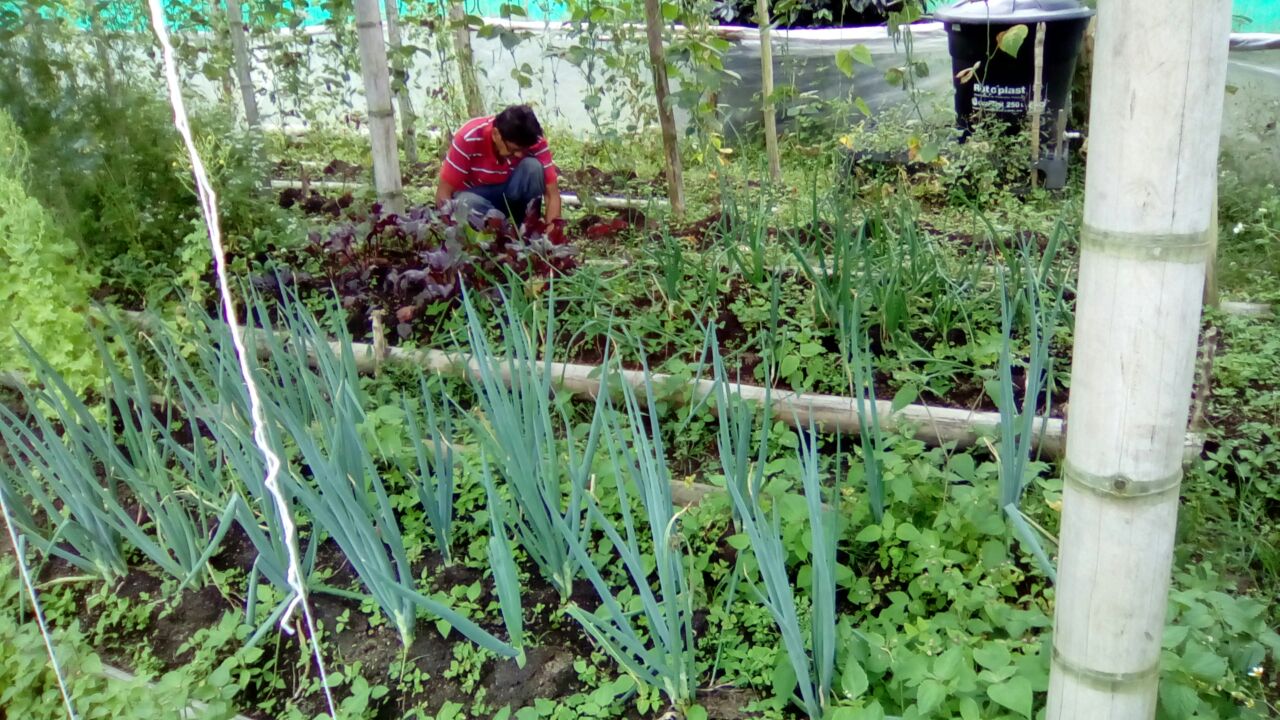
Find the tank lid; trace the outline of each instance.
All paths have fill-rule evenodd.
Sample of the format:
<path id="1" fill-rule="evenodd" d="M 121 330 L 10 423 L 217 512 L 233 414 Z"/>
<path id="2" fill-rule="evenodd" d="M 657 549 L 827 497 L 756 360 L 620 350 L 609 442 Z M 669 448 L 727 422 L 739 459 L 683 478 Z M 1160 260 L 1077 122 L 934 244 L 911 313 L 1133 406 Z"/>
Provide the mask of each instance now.
<path id="1" fill-rule="evenodd" d="M 932 14 L 939 21 L 964 24 L 996 24 L 1048 22 L 1086 18 L 1092 16 L 1096 12 L 1075 0 L 961 0 L 949 6 L 940 8 Z"/>

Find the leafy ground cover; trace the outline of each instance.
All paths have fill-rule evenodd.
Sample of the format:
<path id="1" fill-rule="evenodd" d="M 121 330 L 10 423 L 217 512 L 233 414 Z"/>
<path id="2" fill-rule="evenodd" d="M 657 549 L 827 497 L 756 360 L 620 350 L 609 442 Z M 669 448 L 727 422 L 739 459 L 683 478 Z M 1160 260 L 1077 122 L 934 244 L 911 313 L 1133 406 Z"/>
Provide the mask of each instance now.
<path id="1" fill-rule="evenodd" d="M 777 516 L 753 533 L 776 533 L 776 550 L 797 579 L 796 612 L 805 625 L 819 621 L 807 579 L 821 571 L 809 529 L 817 511 L 806 503 L 805 479 L 820 478 L 827 498 L 841 507 L 830 570 L 835 601 L 833 662 L 825 704 L 839 717 L 1033 717 L 1037 693 L 1044 692 L 1048 665 L 1042 632 L 1050 622 L 1051 585 L 1021 550 L 994 509 L 1000 464 L 989 455 L 889 436 L 872 463 L 849 442 L 811 436 L 743 414 L 721 413 L 717 453 L 721 470 L 707 480 L 730 487 L 744 481 Z M 415 637 L 409 643 L 368 593 L 370 579 L 304 505 L 314 557 L 315 601 L 331 679 L 346 717 L 467 717 L 509 712 L 517 717 L 611 717 L 660 713 L 671 699 L 613 667 L 607 645 L 591 643 L 566 608 L 600 618 L 601 593 L 584 578 L 561 590 L 541 572 L 526 541 L 515 546 L 523 609 L 524 667 L 471 643 L 436 615 L 419 610 Z M 254 717 L 310 717 L 323 709 L 323 698 L 299 640 L 277 635 L 244 645 L 282 596 L 269 585 L 252 581 L 259 551 L 250 535 L 236 527 L 222 539 L 202 586 L 179 590 L 177 577 L 138 559 L 121 579 L 101 585 L 64 560 L 43 569 L 45 607 L 55 625 L 80 628 L 108 660 L 148 673 L 184 667 L 211 668 L 211 684 L 195 686 L 200 697 L 217 692 Z M 410 586 L 477 623 L 483 631 L 514 641 L 498 592 L 492 545 L 493 471 L 512 493 L 517 482 L 486 449 L 490 432 L 475 409 L 453 418 L 452 530 L 442 550 L 421 484 L 431 475 L 413 472 L 421 442 L 405 419 L 420 410 L 402 398 L 417 385 L 420 398 L 466 397 L 467 388 L 450 383 L 425 390 L 413 370 L 399 368 L 380 379 L 359 380 L 359 416 L 333 418 L 354 428 L 378 470 L 404 539 Z M 777 619 L 761 601 L 762 538 L 731 529 L 731 496 L 722 493 L 681 514 L 675 538 L 690 597 L 695 687 L 685 713 L 715 717 L 788 717 L 800 710 L 786 701 L 801 680 Z M 1187 558 L 1180 565 L 1167 644 L 1165 717 L 1265 717 L 1266 689 L 1276 682 L 1266 659 L 1279 643 L 1267 626 L 1270 609 L 1247 591 L 1221 592 L 1225 580 L 1211 558 Z M 611 596 L 636 611 L 645 605 L 611 557 L 630 540 L 599 529 L 624 523 L 626 496 L 605 490 L 628 464 L 600 455 L 590 462 L 597 527 L 583 551 Z M 564 415 L 566 442 L 584 452 L 593 425 L 639 421 L 618 437 L 675 438 L 689 423 L 676 411 L 655 428 L 640 415 L 618 407 L 606 419 L 574 412 Z M 289 453 L 295 482 L 320 482 L 326 456 L 301 449 L 326 434 L 325 423 L 291 431 L 298 448 Z M 1028 513 L 1049 528 L 1054 523 L 1055 482 L 1038 466 Z M 883 475 L 884 513 L 876 520 L 866 474 L 876 465 Z M 680 479 L 667 472 L 620 483 L 634 493 Z M 240 430 L 211 430 L 222 448 Z M 501 391 L 478 383 L 469 390 L 478 396 Z M 655 547 L 640 539 L 641 557 L 653 558 Z"/>
<path id="2" fill-rule="evenodd" d="M 359 197 L 314 215 L 285 209 L 285 234 L 232 247 L 237 272 L 261 280 L 243 299 L 252 319 L 290 331 L 294 341 L 269 343 L 258 369 L 286 470 L 326 666 L 343 717 L 607 718 L 628 717 L 1023 718 L 1038 718 L 1047 682 L 1054 540 L 1061 492 L 1054 465 L 1016 439 L 962 449 L 874 431 L 850 439 L 789 426 L 737 402 L 729 381 L 1000 410 L 1009 421 L 1056 408 L 1069 361 L 1072 289 L 1074 195 L 1060 202 L 1000 193 L 998 179 L 957 187 L 942 166 L 911 177 L 891 166 L 844 186 L 814 159 L 794 191 L 752 186 L 741 156 L 708 174 L 700 192 L 718 199 L 704 221 L 670 221 L 656 208 L 619 218 L 580 216 L 559 228 L 458 225 L 422 207 L 400 218 L 362 211 Z M 225 329 L 209 319 L 197 292 L 165 329 L 101 331 L 107 379 L 96 403 L 86 403 L 44 366 L 40 384 L 0 418 L 6 440 L 0 488 L 16 503 L 49 618 L 67 642 L 213 703 L 209 717 L 312 718 L 325 711 L 324 693 L 305 642 L 270 629 L 286 600 L 279 518 L 267 501 Z M 1276 432 L 1274 320 L 1208 316 L 1221 344 L 1210 369 L 1205 458 L 1189 471 L 1165 652 L 1160 718 L 1269 717 L 1277 702 L 1275 459 L 1265 448 Z M 307 351 L 374 336 L 370 310 L 380 310 L 388 342 L 471 352 L 480 369 L 464 379 L 388 364 L 377 377 L 360 377 L 349 351 L 311 367 Z M 718 378 L 717 393 L 700 405 L 669 402 L 661 387 L 613 388 L 610 370 L 625 367 Z M 555 396 L 540 358 L 602 363 L 601 392 L 589 403 Z M 37 650 L 13 583 L 6 584 L 0 630 L 0 657 L 28 657 Z M 0 665 L 15 698 L 52 697 L 49 671 L 26 662 Z M 1223 238 L 1223 253 L 1252 268 L 1271 220 L 1254 212 L 1252 225 Z M 694 480 L 720 488 L 693 508 L 672 508 L 671 490 Z M 100 689 L 91 663 L 72 665 L 84 703 Z M 36 703 L 28 716 L 57 717 L 57 705 Z M 614 188 L 637 183 L 623 172 Z"/>
<path id="3" fill-rule="evenodd" d="M 549 244 L 542 242 L 543 228 L 480 227 L 511 254 L 424 218 L 425 210 L 372 222 L 358 216 L 343 218 L 313 236 L 304 253 L 281 259 L 309 289 L 335 283 L 348 311 L 348 325 L 359 340 L 373 339 L 372 309 L 396 319 L 390 341 L 452 349 L 460 334 L 460 318 L 452 311 L 463 283 L 484 285 L 498 266 L 551 281 L 532 289 L 554 293 L 563 336 L 548 339 L 547 350 L 559 361 L 598 363 L 613 332 L 624 326 L 655 369 L 680 373 L 698 364 L 707 329 L 714 326 L 723 354 L 743 380 L 797 390 L 844 394 L 851 390 L 843 356 L 854 349 L 876 357 L 874 382 L 881 395 L 901 393 L 955 406 L 994 410 L 999 399 L 993 386 L 1006 342 L 1016 358 L 1025 356 L 1031 334 L 1045 335 L 1052 362 L 1066 367 L 1072 297 L 1070 228 L 1057 224 L 1006 232 L 989 225 L 975 233 L 938 230 L 909 199 L 874 213 L 814 197 L 808 222 L 796 228 L 771 227 L 766 210 L 731 206 L 701 221 L 660 230 L 645 227 L 635 212 L 609 220 L 595 215 L 554 230 Z M 1035 294 L 1035 311 L 1015 300 L 1008 328 L 1002 321 L 1002 296 L 1018 297 L 1024 287 Z M 853 322 L 866 338 L 857 348 L 843 347 Z M 1025 392 L 1025 367 L 1018 366 L 1014 384 L 1019 400 Z M 574 237 L 574 262 L 567 262 L 565 239 Z M 636 353 L 622 349 L 630 367 L 639 367 Z M 1038 405 L 1053 411 L 1047 395 Z"/>

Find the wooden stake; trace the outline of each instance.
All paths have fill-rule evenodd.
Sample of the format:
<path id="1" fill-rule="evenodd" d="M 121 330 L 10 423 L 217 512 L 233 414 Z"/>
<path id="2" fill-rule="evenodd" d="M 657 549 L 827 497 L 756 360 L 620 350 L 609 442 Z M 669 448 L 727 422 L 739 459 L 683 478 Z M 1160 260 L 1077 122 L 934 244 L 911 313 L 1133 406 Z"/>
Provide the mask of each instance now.
<path id="1" fill-rule="evenodd" d="M 246 34 L 245 21 L 242 3 L 238 0 L 227 0 L 229 34 L 233 54 L 234 70 L 242 101 L 247 125 L 251 128 L 258 129 L 260 122 L 259 111 L 251 75 L 251 58 Z"/>
<path id="2" fill-rule="evenodd" d="M 217 26 L 226 23 L 228 30 L 228 44 L 231 44 L 230 35 L 230 14 L 222 7 L 222 0 L 208 0 L 208 11 L 211 25 Z M 219 74 L 218 80 L 221 85 L 222 96 L 229 99 L 237 92 L 236 71 L 233 49 L 233 63 L 226 68 L 224 73 Z M 91 6 L 94 0 L 89 0 Z"/>
<path id="3" fill-rule="evenodd" d="M 449 19 L 453 29 L 454 47 L 466 109 L 469 116 L 473 118 L 485 115 L 485 107 L 477 79 L 471 42 L 471 30 L 467 23 L 467 14 L 462 0 L 453 0 L 449 7 Z"/>
<path id="4" fill-rule="evenodd" d="M 375 189 L 380 203 L 393 212 L 403 212 L 405 201 L 402 186 L 394 111 L 392 107 L 388 63 L 378 0 L 355 0 L 356 23 L 361 60 L 361 68 L 368 108 L 368 121 L 371 139 Z"/>
<path id="5" fill-rule="evenodd" d="M 771 40 L 771 20 L 769 0 L 756 0 L 757 21 L 759 30 L 762 78 L 763 108 L 764 131 L 770 178 L 775 184 L 781 181 L 780 156 L 779 152 L 775 103 L 773 98 L 774 88 L 773 63 Z"/>
<path id="6" fill-rule="evenodd" d="M 1211 251 L 1206 266 L 1205 289 L 1203 299 L 1204 304 L 1210 308 L 1218 308 L 1221 301 L 1216 271 L 1216 260 L 1219 237 L 1219 198 L 1215 173 L 1215 180 L 1213 186 L 1213 195 L 1211 225 Z"/>
<path id="7" fill-rule="evenodd" d="M 665 55 L 662 36 L 664 24 L 660 0 L 645 0 L 646 30 L 652 72 L 665 153 L 665 169 L 670 203 L 673 213 L 678 217 L 684 214 L 684 196 L 681 161 L 674 115 L 671 105 Z"/>
<path id="8" fill-rule="evenodd" d="M 1041 149 L 1041 132 L 1044 104 L 1042 100 L 1043 94 L 1043 74 L 1045 39 L 1047 32 L 1046 22 L 1041 22 L 1036 25 L 1036 39 L 1034 45 L 1034 77 L 1030 111 L 1030 121 L 1031 163 L 1030 182 L 1032 188 L 1036 188 L 1038 184 L 1038 173 L 1037 166 L 1040 161 Z"/>
<path id="9" fill-rule="evenodd" d="M 1211 207 L 1221 127 L 1232 0 L 1170 3 L 1160 0 L 1112 0 L 1100 4 L 1091 101 L 1091 129 L 1070 395 L 1071 419 L 1067 442 L 1048 720 L 1147 720 L 1154 717 L 1180 487 L 1183 444 L 1188 421 L 1206 262 L 1210 251 Z"/>
<path id="10" fill-rule="evenodd" d="M 54 80 L 53 72 L 48 59 L 48 50 L 44 34 L 44 21 L 38 13 L 38 3 L 25 3 L 24 11 L 26 31 L 17 35 L 26 39 L 29 52 L 28 57 L 28 69 L 31 75 L 31 82 L 40 86 L 42 90 L 49 89 Z"/>
<path id="11" fill-rule="evenodd" d="M 91 0 L 85 0 L 85 11 L 90 25 L 90 29 L 98 62 L 102 69 L 103 83 L 109 97 L 117 97 L 115 76 L 113 63 L 110 54 L 110 46 L 97 12 L 96 4 Z"/>
<path id="12" fill-rule="evenodd" d="M 388 45 L 397 61 L 392 65 L 401 88 L 394 92 L 401 119 L 403 146 L 406 160 L 411 166 L 418 162 L 415 124 L 416 120 L 408 90 L 409 73 L 401 56 L 402 44 L 398 11 L 398 0 L 385 0 L 384 4 L 386 15 L 387 35 Z"/>

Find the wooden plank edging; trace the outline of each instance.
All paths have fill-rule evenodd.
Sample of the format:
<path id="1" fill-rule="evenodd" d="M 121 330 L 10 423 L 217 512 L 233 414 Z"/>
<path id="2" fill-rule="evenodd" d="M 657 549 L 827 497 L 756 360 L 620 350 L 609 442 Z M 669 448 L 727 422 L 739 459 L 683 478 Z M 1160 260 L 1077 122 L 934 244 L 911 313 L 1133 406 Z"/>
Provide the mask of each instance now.
<path id="1" fill-rule="evenodd" d="M 909 432 L 912 437 L 934 446 L 952 443 L 957 447 L 969 447 L 997 434 L 1002 419 L 999 413 L 912 403 L 895 411 L 890 400 L 876 400 L 876 411 L 883 431 Z M 807 428 L 810 422 L 821 431 L 845 434 L 857 434 L 861 428 L 856 398 L 785 390 L 771 390 L 752 384 L 731 383 L 729 393 L 755 405 L 763 405 L 767 396 L 773 416 L 796 428 Z M 428 349 L 388 347 L 380 357 L 373 344 L 352 342 L 351 349 L 359 373 L 372 373 L 385 362 L 409 363 L 438 374 L 475 376 L 479 369 L 477 361 L 467 354 Z M 610 374 L 635 389 L 684 382 L 687 390 L 674 400 L 685 403 L 704 401 L 715 394 L 716 381 L 700 378 L 686 381 L 667 374 L 621 369 Z M 600 388 L 599 366 L 556 362 L 550 362 L 550 372 L 557 387 L 578 397 L 595 398 Z M 1032 422 L 1032 447 L 1051 459 L 1064 455 L 1067 424 L 1064 419 L 1037 417 Z M 1206 438 L 1200 433 L 1188 432 L 1184 444 L 1184 463 L 1200 456 Z M 123 315 L 136 326 L 154 326 L 155 320 L 143 313 L 128 312 Z M 265 331 L 250 327 L 244 337 L 261 354 L 267 346 L 255 337 Z M 503 362 L 499 369 L 504 381 L 510 381 L 511 364 Z M 339 356 L 343 349 L 340 341 L 328 340 L 329 350 Z M 287 341 L 287 333 L 272 331 Z M 315 359 L 314 349 L 308 351 Z"/>

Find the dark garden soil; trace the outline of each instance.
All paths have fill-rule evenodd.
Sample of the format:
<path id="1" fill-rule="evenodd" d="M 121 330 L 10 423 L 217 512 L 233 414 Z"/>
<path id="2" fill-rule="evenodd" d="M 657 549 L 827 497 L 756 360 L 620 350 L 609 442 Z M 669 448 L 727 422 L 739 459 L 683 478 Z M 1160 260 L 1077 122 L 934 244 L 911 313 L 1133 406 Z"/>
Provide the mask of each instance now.
<path id="1" fill-rule="evenodd" d="M 580 680 L 573 661 L 591 657 L 594 647 L 586 634 L 560 610 L 559 593 L 533 573 L 522 591 L 529 648 L 523 669 L 513 660 L 485 659 L 478 684 L 468 689 L 460 679 L 444 677 L 455 660 L 455 647 L 470 643 L 454 631 L 443 638 L 430 621 L 419 621 L 414 640 L 406 650 L 395 630 L 384 622 L 373 624 L 355 600 L 314 592 L 310 597 L 314 617 L 323 627 L 327 670 L 348 672 L 355 667 L 370 684 L 391 687 L 389 694 L 374 703 L 376 718 L 390 720 L 415 707 L 434 713 L 449 701 L 468 707 L 482 690 L 488 707 L 520 709 L 539 699 L 557 700 L 594 689 Z M 107 663 L 129 669 L 138 648 L 147 648 L 166 670 L 180 667 L 192 660 L 192 651 L 182 647 L 198 633 L 219 623 L 226 613 L 243 614 L 239 598 L 230 601 L 213 585 L 185 591 L 171 603 L 156 602 L 166 592 L 160 579 L 141 569 L 134 569 L 111 589 L 114 597 L 150 606 L 150 618 L 141 629 L 109 634 L 110 640 L 96 648 Z M 273 716 L 252 708 L 272 697 L 282 702 L 292 697 L 305 716 L 326 712 L 322 695 L 305 689 L 310 678 L 297 670 L 299 659 L 310 654 L 301 636 L 269 635 L 260 646 L 268 651 L 256 665 L 276 668 L 277 688 L 261 682 L 236 699 L 243 715 L 269 720 Z M 497 601 L 491 582 L 479 569 L 458 565 L 444 567 L 435 556 L 418 563 L 414 574 L 428 577 L 429 590 L 442 591 L 479 582 L 484 586 L 476 607 L 489 607 Z M 753 691 L 725 686 L 698 697 L 712 719 L 735 720 L 751 717 L 742 710 L 759 696 Z M 234 526 L 210 564 L 219 571 L 250 570 L 256 550 L 241 529 Z M 328 585 L 355 589 L 358 581 L 338 546 L 327 540 L 317 554 L 317 569 L 332 571 Z M 94 629 L 103 616 L 103 606 L 89 604 L 90 586 L 80 585 L 76 597 L 81 628 Z M 591 586 L 584 580 L 574 589 L 569 602 L 592 612 L 599 603 Z M 407 659 L 406 674 L 420 670 L 426 680 L 410 690 L 397 690 L 401 659 Z M 53 560 L 42 577 L 47 580 L 78 575 L 78 571 L 59 560 Z M 484 629 L 501 637 L 505 635 L 500 620 L 477 618 Z M 699 613 L 694 632 L 706 633 L 705 613 Z M 334 696 L 339 703 L 348 692 L 343 687 Z"/>
<path id="2" fill-rule="evenodd" d="M 561 170 L 559 185 L 562 192 L 583 195 L 661 195 L 664 191 L 664 179 L 660 176 L 642 178 L 633 170 L 606 171 L 592 165 Z M 354 186 L 368 182 L 370 171 L 364 167 L 335 158 L 318 171 L 314 166 L 288 161 L 279 161 L 272 167 L 271 179 L 307 184 L 317 181 L 345 183 Z M 413 186 L 435 186 L 441 164 L 435 159 L 402 166 L 402 183 Z"/>
<path id="3" fill-rule="evenodd" d="M 278 180 L 307 182 L 314 181 L 339 182 L 354 185 L 367 182 L 371 172 L 362 166 L 335 158 L 318 170 L 312 165 L 305 165 L 291 161 L 279 161 L 271 168 L 271 179 Z M 409 185 L 415 185 L 434 182 L 439 172 L 440 162 L 433 160 L 401 165 L 402 182 Z"/>
<path id="4" fill-rule="evenodd" d="M 662 177 L 641 178 L 634 170 L 616 171 L 606 171 L 594 166 L 589 165 L 571 169 L 561 169 L 559 184 L 562 192 L 573 193 L 580 195 L 616 195 L 625 194 L 647 196 L 660 196 L 665 192 L 664 181 Z"/>

